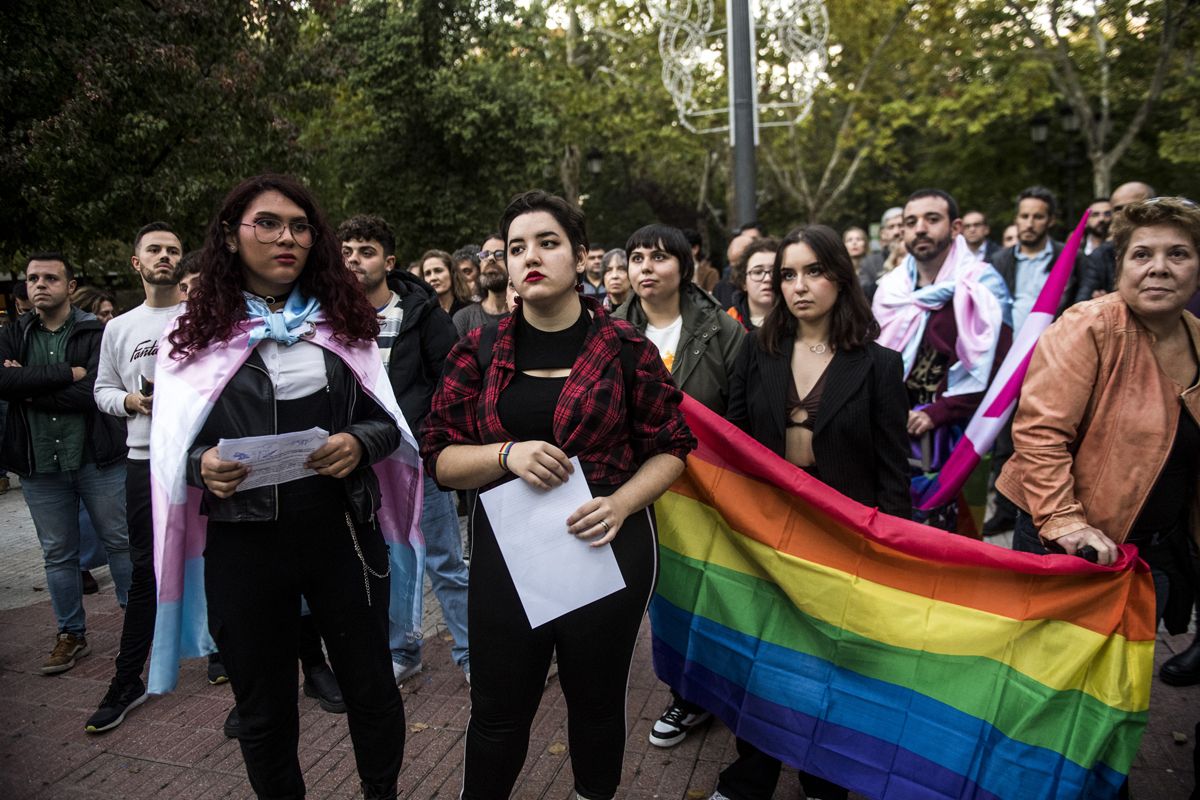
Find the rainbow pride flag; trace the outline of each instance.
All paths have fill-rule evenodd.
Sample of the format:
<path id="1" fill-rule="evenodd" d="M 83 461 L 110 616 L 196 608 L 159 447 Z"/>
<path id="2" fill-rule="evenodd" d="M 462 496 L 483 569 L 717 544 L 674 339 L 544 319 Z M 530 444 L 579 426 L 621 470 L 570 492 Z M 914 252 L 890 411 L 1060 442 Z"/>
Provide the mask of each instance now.
<path id="1" fill-rule="evenodd" d="M 740 737 L 784 762 L 873 798 L 1102 798 L 1116 796 L 1139 746 L 1147 716 L 1154 651 L 1154 591 L 1148 568 L 1127 545 L 1113 567 L 1101 567 L 1071 556 L 1043 556 L 1014 552 L 889 516 L 851 501 L 779 457 L 688 397 L 682 407 L 700 446 L 688 459 L 687 471 L 657 503 L 661 572 L 650 610 L 656 673 L 684 697 L 712 711 Z"/>

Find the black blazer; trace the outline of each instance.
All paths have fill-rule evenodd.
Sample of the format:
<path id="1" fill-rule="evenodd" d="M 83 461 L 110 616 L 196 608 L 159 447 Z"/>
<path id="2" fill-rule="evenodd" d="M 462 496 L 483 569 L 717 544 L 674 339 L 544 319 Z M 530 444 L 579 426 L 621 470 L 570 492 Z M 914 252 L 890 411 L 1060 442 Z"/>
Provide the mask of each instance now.
<path id="1" fill-rule="evenodd" d="M 820 479 L 839 492 L 863 504 L 906 519 L 911 517 L 910 479 L 907 460 L 910 447 L 906 428 L 908 409 L 901 354 L 872 342 L 857 351 L 838 351 L 828 367 L 824 390 L 813 431 L 813 447 Z M 730 380 L 730 399 L 727 418 L 783 458 L 785 452 L 786 402 L 793 342 L 788 340 L 784 354 L 771 357 L 759 345 L 759 331 L 753 331 L 743 345 Z"/>

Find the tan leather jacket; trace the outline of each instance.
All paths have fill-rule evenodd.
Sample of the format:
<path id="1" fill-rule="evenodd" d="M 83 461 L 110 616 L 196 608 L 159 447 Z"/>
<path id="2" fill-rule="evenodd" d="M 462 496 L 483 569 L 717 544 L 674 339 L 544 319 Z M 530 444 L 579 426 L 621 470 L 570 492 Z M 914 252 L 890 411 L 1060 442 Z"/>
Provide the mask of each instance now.
<path id="1" fill-rule="evenodd" d="M 1023 388 L 1013 427 L 1014 453 L 997 480 L 996 489 L 1029 513 L 1043 540 L 1052 540 L 1091 525 L 1119 544 L 1126 539 L 1168 457 L 1175 438 L 1180 405 L 1200 421 L 1200 386 L 1180 387 L 1160 369 L 1151 347 L 1154 336 L 1139 322 L 1116 292 L 1101 298 L 1073 306 L 1043 334 L 1036 347 Z M 1200 354 L 1200 321 L 1185 310 L 1183 317 L 1196 352 Z M 1200 479 L 1192 500 L 1192 534 L 1197 536 L 1197 500 L 1200 496 Z"/>

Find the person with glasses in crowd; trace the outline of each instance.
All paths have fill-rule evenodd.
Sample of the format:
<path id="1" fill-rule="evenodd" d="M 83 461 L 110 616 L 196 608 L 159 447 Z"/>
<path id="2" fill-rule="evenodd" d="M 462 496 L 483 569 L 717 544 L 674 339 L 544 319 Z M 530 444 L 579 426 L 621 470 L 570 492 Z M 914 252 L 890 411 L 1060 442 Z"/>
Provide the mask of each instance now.
<path id="1" fill-rule="evenodd" d="M 479 285 L 484 294 L 483 299 L 460 310 L 453 315 L 454 324 L 459 336 L 464 336 L 470 331 L 509 316 L 505 297 L 509 278 L 506 266 L 503 242 L 498 234 L 491 234 L 485 240 L 482 248 L 475 256 L 479 262 Z"/>
<path id="2" fill-rule="evenodd" d="M 613 319 L 596 299 L 577 291 L 577 269 L 588 253 L 584 214 L 561 198 L 536 190 L 516 196 L 504 211 L 500 226 L 510 277 L 520 297 L 512 317 L 467 334 L 451 352 L 422 435 L 422 451 L 428 471 L 443 486 L 478 490 L 515 478 L 543 491 L 569 481 L 585 481 L 592 497 L 562 521 L 562 535 L 573 535 L 597 547 L 610 546 L 626 585 L 621 590 L 532 628 L 482 503 L 471 509 L 473 548 L 468 608 L 473 670 L 462 799 L 508 798 L 526 758 L 531 726 L 540 703 L 551 658 L 556 655 L 567 708 L 569 748 L 576 795 L 594 800 L 614 798 L 619 784 L 626 739 L 626 694 L 632 653 L 655 581 L 657 545 L 651 505 L 683 471 L 685 457 L 696 444 L 679 409 L 682 397 L 653 347 L 627 324 Z M 570 458 L 578 457 L 583 474 L 574 471 Z"/>
<path id="3" fill-rule="evenodd" d="M 746 331 L 751 331 L 761 327 L 767 315 L 774 304 L 776 296 L 772 286 L 771 271 L 779 245 L 778 240 L 772 237 L 764 237 L 753 241 L 743 252 L 736 272 L 745 276 L 744 291 L 732 308 L 728 309 L 729 315 L 742 324 Z"/>
<path id="4" fill-rule="evenodd" d="M 375 342 L 380 327 L 375 312 L 342 258 L 339 241 L 308 189 L 287 176 L 265 175 L 243 181 L 228 194 L 210 225 L 199 260 L 200 271 L 175 329 L 161 341 L 151 435 L 151 472 L 169 498 L 187 497 L 182 481 L 203 491 L 197 519 L 194 503 L 169 502 L 155 508 L 155 543 L 176 554 L 182 542 L 203 544 L 203 582 L 208 631 L 225 659 L 240 718 L 239 742 L 251 785 L 258 797 L 303 797 L 305 789 L 298 756 L 297 668 L 301 599 L 306 599 L 341 684 L 359 776 L 365 798 L 395 798 L 406 732 L 402 701 L 392 676 L 389 648 L 389 552 L 380 530 L 381 509 L 401 531 L 412 528 L 419 485 L 400 485 L 407 473 L 391 467 L 394 479 L 382 487 L 371 466 L 415 445 L 388 383 Z M 304 432 L 316 427 L 326 430 L 305 461 L 305 478 L 243 488 L 255 469 L 221 456 L 217 444 L 221 439 Z M 205 647 L 197 632 L 182 624 L 175 654 Z M 159 572 L 159 631 L 164 629 L 164 581 L 175 583 Z M 156 638 L 151 662 L 165 657 Z"/>

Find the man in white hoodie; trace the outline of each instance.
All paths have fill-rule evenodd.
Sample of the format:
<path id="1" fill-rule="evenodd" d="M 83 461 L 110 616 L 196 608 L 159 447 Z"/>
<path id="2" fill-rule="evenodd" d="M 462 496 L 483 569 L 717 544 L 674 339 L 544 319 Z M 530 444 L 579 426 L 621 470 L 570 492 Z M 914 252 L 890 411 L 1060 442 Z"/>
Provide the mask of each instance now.
<path id="1" fill-rule="evenodd" d="M 147 699 L 141 675 L 152 642 L 156 611 L 156 588 L 153 560 L 153 539 L 150 491 L 149 450 L 154 371 L 160 337 L 181 310 L 183 297 L 180 291 L 182 244 L 167 222 L 152 222 L 137 231 L 130 264 L 142 281 L 146 302 L 112 320 L 105 328 L 94 391 L 97 406 L 102 412 L 126 419 L 128 455 L 126 478 L 126 510 L 133 572 L 116 665 L 116 673 L 97 711 L 87 720 L 85 731 L 98 734 L 121 725 L 127 712 Z"/>

